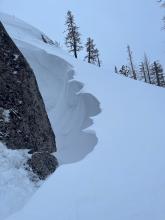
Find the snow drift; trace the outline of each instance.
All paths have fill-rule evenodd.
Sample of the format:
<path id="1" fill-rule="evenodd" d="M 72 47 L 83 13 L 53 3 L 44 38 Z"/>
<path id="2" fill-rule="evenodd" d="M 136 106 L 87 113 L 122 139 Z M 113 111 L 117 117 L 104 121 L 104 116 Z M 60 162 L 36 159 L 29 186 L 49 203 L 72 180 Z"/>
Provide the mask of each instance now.
<path id="1" fill-rule="evenodd" d="M 2 16 L 1 18 L 8 31 L 31 65 L 36 75 L 38 83 L 46 105 L 49 116 L 57 138 L 57 149 L 59 145 L 59 151 L 57 155 L 61 164 L 74 162 L 83 158 L 97 145 L 91 154 L 78 163 L 68 164 L 59 168 L 37 192 L 21 212 L 17 213 L 9 218 L 9 220 L 43 220 L 48 219 L 52 220 L 56 219 L 61 220 L 89 220 L 93 219 L 98 220 L 144 220 L 148 219 L 153 220 L 164 220 L 165 216 L 165 211 L 164 207 L 165 199 L 165 177 L 164 173 L 165 163 L 164 131 L 165 119 L 164 115 L 165 109 L 165 90 L 113 74 L 112 71 L 107 71 L 75 60 L 57 47 L 43 43 L 41 36 L 41 32 L 24 23 L 11 17 Z M 100 108 L 98 100 L 100 100 L 102 109 L 102 113 L 97 116 L 93 125 L 92 117 L 100 113 Z M 90 126 L 97 132 L 98 140 L 95 134 L 86 130 Z M 93 95 L 82 92 L 85 91 L 90 91 Z"/>
<path id="2" fill-rule="evenodd" d="M 52 126 L 55 132 L 58 149 L 56 155 L 60 163 L 59 164 L 76 162 L 84 158 L 88 153 L 92 151 L 97 142 L 97 138 L 95 134 L 84 130 L 92 125 L 93 122 L 91 117 L 97 115 L 100 111 L 99 102 L 94 96 L 88 93 L 80 92 L 83 88 L 83 84 L 73 79 L 75 73 L 72 65 L 63 58 L 58 55 L 56 51 L 62 51 L 56 46 L 58 45 L 47 44 L 42 40 L 43 33 L 21 21 L 13 17 L 1 14 L 0 18 L 8 32 L 31 66 L 36 76 L 40 91 L 43 97 Z"/>
<path id="3" fill-rule="evenodd" d="M 93 123 L 92 117 L 100 113 L 100 105 L 97 99 L 91 94 L 83 91 L 84 86 L 81 82 L 74 80 L 75 71 L 72 65 L 68 61 L 58 54 L 61 50 L 56 43 L 54 43 L 43 33 L 14 17 L 3 14 L 0 14 L 0 18 L 10 36 L 14 41 L 29 63 L 35 73 L 39 87 L 41 93 L 45 103 L 47 112 L 56 136 L 57 151 L 56 156 L 60 164 L 63 164 L 76 162 L 84 158 L 87 154 L 91 152 L 96 145 L 98 140 L 96 136 L 95 132 L 87 130 Z M 0 202 L 2 209 L 0 209 L 0 218 L 1 220 L 6 216 L 21 208 L 32 194 L 36 189 L 36 187 L 28 181 L 28 175 L 27 178 L 23 178 L 22 186 L 19 180 L 12 181 L 10 184 L 14 189 L 17 182 L 18 181 L 19 190 L 7 191 L 5 189 L 5 197 L 10 199 L 5 200 L 1 199 Z M 24 180 L 27 185 L 27 189 L 24 193 Z M 43 39 L 43 35 L 47 40 L 47 44 Z M 24 196 L 19 195 L 21 191 Z M 23 164 L 21 169 L 24 170 Z M 18 155 L 20 155 L 20 151 L 18 151 Z M 4 164 L 1 164 L 3 169 Z M 1 182 L 4 182 L 3 177 Z M 9 161 L 8 155 L 6 155 Z"/>

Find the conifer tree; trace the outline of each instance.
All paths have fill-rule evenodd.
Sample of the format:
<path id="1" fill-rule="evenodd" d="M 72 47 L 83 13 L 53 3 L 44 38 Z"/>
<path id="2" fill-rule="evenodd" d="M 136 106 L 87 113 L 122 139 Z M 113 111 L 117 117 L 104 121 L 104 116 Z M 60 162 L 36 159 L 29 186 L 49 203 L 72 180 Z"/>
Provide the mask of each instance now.
<path id="1" fill-rule="evenodd" d="M 127 77 L 129 76 L 130 72 L 130 70 L 128 66 L 123 65 L 119 71 L 119 73 Z"/>
<path id="2" fill-rule="evenodd" d="M 151 66 L 151 70 L 152 74 L 154 77 L 154 81 L 157 86 L 165 87 L 165 79 L 164 77 L 162 65 L 157 61 L 155 61 Z"/>
<path id="3" fill-rule="evenodd" d="M 165 1 L 161 0 L 158 0 L 159 4 L 160 2 L 161 7 L 165 8 Z M 164 27 L 163 27 L 165 30 L 165 16 L 163 17 Z"/>
<path id="4" fill-rule="evenodd" d="M 87 43 L 85 44 L 87 55 L 85 57 L 85 61 L 86 59 L 88 63 L 95 64 L 99 66 L 99 67 L 101 66 L 101 62 L 99 56 L 99 50 L 97 49 L 95 43 L 94 45 L 94 40 L 89 37 L 88 39 L 87 37 Z"/>
<path id="5" fill-rule="evenodd" d="M 67 34 L 65 38 L 65 44 L 69 50 L 69 52 L 74 54 L 75 58 L 78 58 L 78 52 L 82 50 L 83 48 L 81 42 L 81 37 L 80 39 L 81 34 L 79 32 L 79 27 L 76 25 L 74 17 L 71 11 L 68 11 L 67 14 L 66 21 L 65 26 L 66 24 L 66 29 L 65 31 Z"/>

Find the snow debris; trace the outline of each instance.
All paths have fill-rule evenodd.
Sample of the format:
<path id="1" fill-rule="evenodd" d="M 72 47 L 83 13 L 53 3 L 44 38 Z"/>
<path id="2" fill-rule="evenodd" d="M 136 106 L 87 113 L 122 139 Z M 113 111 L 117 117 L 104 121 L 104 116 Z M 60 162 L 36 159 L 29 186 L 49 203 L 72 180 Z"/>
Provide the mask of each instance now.
<path id="1" fill-rule="evenodd" d="M 13 150 L 7 149 L 1 142 L 0 144 L 0 219 L 2 220 L 4 219 L 11 214 L 19 210 L 20 210 L 37 189 L 39 183 L 36 184 L 30 180 L 33 175 L 30 171 L 28 171 L 25 164 L 29 157 L 27 150 Z"/>

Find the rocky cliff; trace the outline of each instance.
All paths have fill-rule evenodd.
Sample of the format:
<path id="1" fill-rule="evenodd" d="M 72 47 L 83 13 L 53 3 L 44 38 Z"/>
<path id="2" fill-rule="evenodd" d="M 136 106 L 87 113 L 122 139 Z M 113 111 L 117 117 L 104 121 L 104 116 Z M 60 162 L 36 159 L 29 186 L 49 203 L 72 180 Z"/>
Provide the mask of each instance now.
<path id="1" fill-rule="evenodd" d="M 57 160 L 50 154 L 56 150 L 55 136 L 54 134 L 46 112 L 44 103 L 40 93 L 38 87 L 33 71 L 22 54 L 11 39 L 0 21 L 0 141 L 6 144 L 7 147 L 11 149 L 29 149 L 29 151 L 32 155 L 32 158 L 29 162 L 34 172 L 38 174 L 40 178 L 44 179 L 57 168 Z M 42 167 L 38 167 L 39 162 Z"/>

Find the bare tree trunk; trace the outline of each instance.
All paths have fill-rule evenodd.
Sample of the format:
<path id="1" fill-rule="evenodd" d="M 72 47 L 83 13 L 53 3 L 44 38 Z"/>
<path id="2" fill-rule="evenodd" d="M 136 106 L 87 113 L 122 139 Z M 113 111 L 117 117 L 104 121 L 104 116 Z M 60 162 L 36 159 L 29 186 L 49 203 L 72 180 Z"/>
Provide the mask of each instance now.
<path id="1" fill-rule="evenodd" d="M 116 65 L 115 67 L 115 73 L 119 74 L 118 73 L 118 69 Z"/>
<path id="2" fill-rule="evenodd" d="M 145 70 L 144 63 L 142 63 L 142 71 L 144 78 L 144 79 L 147 84 L 147 79 Z"/>
<path id="3" fill-rule="evenodd" d="M 133 76 L 134 79 L 137 80 L 137 78 L 136 74 L 133 63 L 132 55 L 129 44 L 127 48 L 128 50 L 128 55 L 131 67 L 131 69 Z"/>
<path id="4" fill-rule="evenodd" d="M 145 54 L 144 61 L 145 59 L 145 64 L 148 77 L 149 83 L 152 84 L 150 75 L 150 71 L 148 59 L 146 55 Z"/>
<path id="5" fill-rule="evenodd" d="M 76 59 L 78 58 L 77 51 L 76 41 L 75 43 L 74 41 L 74 55 Z"/>
<path id="6" fill-rule="evenodd" d="M 98 66 L 101 67 L 101 63 L 98 55 L 97 56 Z"/>
<path id="7" fill-rule="evenodd" d="M 76 59 L 78 58 L 77 51 L 77 46 L 75 36 L 74 30 L 72 31 L 73 33 L 73 45 L 74 55 Z"/>

